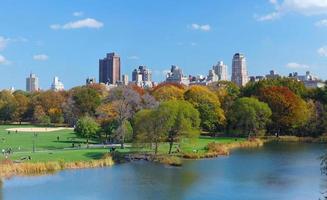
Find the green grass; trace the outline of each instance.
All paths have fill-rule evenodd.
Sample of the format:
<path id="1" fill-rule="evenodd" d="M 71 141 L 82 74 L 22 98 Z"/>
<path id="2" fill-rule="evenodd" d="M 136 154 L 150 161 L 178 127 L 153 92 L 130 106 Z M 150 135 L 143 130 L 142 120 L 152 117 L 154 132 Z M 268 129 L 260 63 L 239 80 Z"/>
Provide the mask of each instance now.
<path id="1" fill-rule="evenodd" d="M 80 143 L 83 145 L 86 141 L 84 138 L 80 138 L 75 134 L 73 130 L 63 130 L 51 132 L 45 132 L 37 133 L 36 137 L 33 132 L 20 132 L 16 133 L 12 130 L 9 135 L 6 129 L 10 128 L 23 127 L 36 127 L 31 125 L 2 125 L 0 128 L 0 148 L 3 149 L 11 148 L 15 152 L 29 152 L 33 151 L 33 142 L 35 145 L 35 151 L 50 150 L 68 148 L 72 147 L 72 143 L 75 143 L 76 146 Z M 57 137 L 59 137 L 59 141 L 57 141 Z M 94 141 L 90 141 L 91 143 Z"/>
<path id="2" fill-rule="evenodd" d="M 108 152 L 108 149 L 81 149 L 79 150 L 60 150 L 41 152 L 30 153 L 24 152 L 20 152 L 14 153 L 11 157 L 12 160 L 18 160 L 23 157 L 31 156 L 31 160 L 28 162 L 36 162 L 57 161 L 63 161 L 68 162 L 81 161 L 85 161 L 101 159 L 102 158 L 104 154 Z"/>
<path id="3" fill-rule="evenodd" d="M 9 128 L 36 127 L 32 125 L 0 125 L 0 150 L 11 148 L 14 153 L 9 157 L 13 160 L 19 160 L 24 157 L 30 156 L 32 160 L 28 162 L 58 161 L 62 160 L 68 162 L 93 160 L 102 158 L 103 155 L 108 152 L 108 148 L 86 149 L 86 139 L 77 136 L 73 130 L 62 130 L 58 131 L 37 133 L 36 137 L 34 133 L 24 132 L 15 133 L 13 130 L 9 135 L 7 129 Z M 205 152 L 205 148 L 209 142 L 228 143 L 235 142 L 235 138 L 217 138 L 201 137 L 194 139 L 183 139 L 179 144 L 181 151 L 187 153 L 196 150 L 199 152 Z M 153 151 L 153 149 L 147 148 L 141 148 L 129 147 L 131 148 L 117 149 L 117 151 L 124 154 L 138 152 L 148 152 Z M 159 147 L 159 154 L 167 154 L 169 149 L 169 143 L 162 143 Z M 77 148 L 78 143 L 82 145 L 82 149 L 71 149 L 73 142 Z M 175 152 L 178 144 L 175 143 L 172 150 Z M 35 145 L 35 151 L 33 154 L 33 142 Z M 245 139 L 237 138 L 237 141 L 241 141 Z M 0 160 L 4 158 L 2 154 L 0 154 Z M 96 143 L 96 141 L 88 141 L 91 143 Z M 56 140 L 59 135 L 59 141 Z"/>

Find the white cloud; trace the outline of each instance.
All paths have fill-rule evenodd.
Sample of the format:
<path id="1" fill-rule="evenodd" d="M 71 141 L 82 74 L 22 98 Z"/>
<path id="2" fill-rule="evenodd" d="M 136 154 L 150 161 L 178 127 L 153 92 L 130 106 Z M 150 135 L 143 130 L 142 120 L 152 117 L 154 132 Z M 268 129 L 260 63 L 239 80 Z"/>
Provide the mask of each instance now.
<path id="1" fill-rule="evenodd" d="M 4 56 L 0 54 L 0 65 L 3 64 L 9 64 L 9 62 Z"/>
<path id="2" fill-rule="evenodd" d="M 8 39 L 1 36 L 0 37 L 0 50 L 4 50 L 5 49 L 7 45 L 9 40 Z"/>
<path id="3" fill-rule="evenodd" d="M 269 0 L 269 1 L 274 7 L 274 11 L 269 14 L 263 15 L 255 18 L 259 21 L 263 21 L 272 20 L 277 18 L 284 14 L 289 13 L 296 13 L 304 15 L 323 15 L 327 14 L 327 0 L 283 0 L 279 2 L 276 0 Z"/>
<path id="4" fill-rule="evenodd" d="M 48 60 L 49 57 L 47 55 L 43 54 L 37 54 L 39 55 L 35 55 L 34 54 L 33 59 L 39 61 L 44 61 Z"/>
<path id="5" fill-rule="evenodd" d="M 256 21 L 266 21 L 278 19 L 280 17 L 280 13 L 276 12 L 273 12 L 266 15 L 260 16 L 256 16 L 254 17 L 258 20 Z"/>
<path id="6" fill-rule="evenodd" d="M 327 46 L 324 46 L 320 48 L 317 50 L 317 52 L 320 56 L 327 57 Z"/>
<path id="7" fill-rule="evenodd" d="M 319 27 L 323 27 L 327 26 L 327 19 L 323 19 L 323 20 L 318 21 L 314 24 Z"/>
<path id="8" fill-rule="evenodd" d="M 204 24 L 202 25 L 194 23 L 191 25 L 191 29 L 195 30 L 199 30 L 202 31 L 207 32 L 211 30 L 211 26 L 208 24 Z"/>
<path id="9" fill-rule="evenodd" d="M 198 44 L 194 42 L 191 42 L 190 45 L 192 46 L 196 46 Z"/>
<path id="10" fill-rule="evenodd" d="M 139 57 L 134 55 L 135 56 L 129 56 L 128 59 L 131 60 L 136 60 L 141 59 Z"/>
<path id="11" fill-rule="evenodd" d="M 300 64 L 295 62 L 291 62 L 287 64 L 286 67 L 292 69 L 305 69 L 309 68 L 309 66 L 304 64 Z"/>
<path id="12" fill-rule="evenodd" d="M 72 22 L 69 22 L 63 25 L 57 24 L 50 25 L 50 28 L 55 30 L 62 29 L 72 29 L 89 28 L 94 28 L 98 29 L 102 27 L 103 27 L 103 23 L 92 18 L 87 18 L 85 19 Z"/>
<path id="13" fill-rule="evenodd" d="M 76 12 L 75 13 L 74 11 L 73 16 L 78 17 L 83 16 L 85 14 L 83 12 L 79 11 Z"/>

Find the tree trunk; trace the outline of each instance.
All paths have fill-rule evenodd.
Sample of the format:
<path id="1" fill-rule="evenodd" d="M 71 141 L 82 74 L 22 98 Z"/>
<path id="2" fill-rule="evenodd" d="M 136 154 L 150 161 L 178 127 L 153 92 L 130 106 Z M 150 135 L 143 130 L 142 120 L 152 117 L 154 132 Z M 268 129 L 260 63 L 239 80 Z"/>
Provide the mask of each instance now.
<path id="1" fill-rule="evenodd" d="M 173 138 L 169 138 L 169 154 L 171 154 L 173 145 Z"/>
<path id="2" fill-rule="evenodd" d="M 155 145 L 155 157 L 157 155 L 158 149 L 158 142 L 156 140 Z"/>

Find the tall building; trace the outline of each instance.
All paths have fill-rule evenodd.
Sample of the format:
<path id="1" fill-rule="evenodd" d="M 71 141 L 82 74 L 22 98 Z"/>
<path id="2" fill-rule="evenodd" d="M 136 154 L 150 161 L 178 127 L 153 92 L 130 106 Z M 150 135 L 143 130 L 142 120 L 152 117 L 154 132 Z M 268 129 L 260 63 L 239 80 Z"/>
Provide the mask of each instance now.
<path id="1" fill-rule="evenodd" d="M 236 85 L 241 86 L 245 86 L 248 81 L 249 81 L 247 68 L 246 59 L 244 55 L 239 53 L 237 53 L 233 56 L 232 65 L 232 77 L 231 79 Z"/>
<path id="2" fill-rule="evenodd" d="M 181 69 L 177 66 L 176 65 L 172 65 L 171 68 L 170 72 L 167 73 L 166 78 L 166 82 L 178 83 L 179 84 L 189 85 L 190 81 L 188 77 L 183 75 L 182 69 Z"/>
<path id="3" fill-rule="evenodd" d="M 34 74 L 31 73 L 29 77 L 26 78 L 26 91 L 29 92 L 34 92 L 39 91 L 39 81 L 38 77 Z"/>
<path id="4" fill-rule="evenodd" d="M 218 77 L 218 80 L 227 80 L 227 65 L 222 62 L 224 61 L 219 61 L 215 66 L 214 64 L 213 69 L 215 73 Z"/>
<path id="5" fill-rule="evenodd" d="M 124 74 L 122 76 L 122 84 L 124 85 L 128 85 L 129 83 L 129 79 L 128 75 Z"/>
<path id="6" fill-rule="evenodd" d="M 142 79 L 142 81 L 150 81 L 151 83 L 152 79 L 152 73 L 149 69 L 148 70 L 146 66 L 139 66 L 137 70 L 136 68 L 132 73 L 132 81 L 137 81 L 139 75 L 141 75 Z"/>
<path id="7" fill-rule="evenodd" d="M 120 56 L 115 53 L 108 53 L 104 59 L 100 59 L 99 62 L 99 81 L 100 83 L 111 84 L 115 84 L 121 80 L 121 65 Z"/>
<path id="8" fill-rule="evenodd" d="M 145 66 L 139 66 L 137 69 L 133 70 L 132 75 L 132 81 L 137 85 L 140 87 L 152 87 L 152 72 Z"/>
<path id="9" fill-rule="evenodd" d="M 64 85 L 59 79 L 57 76 L 55 76 L 51 85 L 51 90 L 56 91 L 63 91 L 64 89 Z"/>

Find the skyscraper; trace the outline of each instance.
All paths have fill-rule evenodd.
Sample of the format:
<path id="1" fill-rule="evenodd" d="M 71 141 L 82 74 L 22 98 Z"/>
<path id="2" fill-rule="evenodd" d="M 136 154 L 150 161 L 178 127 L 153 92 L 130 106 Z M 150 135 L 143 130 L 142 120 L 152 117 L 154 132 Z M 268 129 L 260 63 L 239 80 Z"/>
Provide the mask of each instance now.
<path id="1" fill-rule="evenodd" d="M 248 81 L 248 75 L 247 68 L 246 59 L 244 55 L 239 53 L 237 53 L 233 56 L 232 65 L 232 77 L 231 79 L 236 85 L 241 86 L 245 86 Z"/>
<path id="2" fill-rule="evenodd" d="M 26 91 L 29 92 L 34 92 L 39 91 L 39 82 L 38 77 L 34 74 L 31 73 L 29 77 L 26 78 Z"/>
<path id="3" fill-rule="evenodd" d="M 108 53 L 104 59 L 100 59 L 99 62 L 99 81 L 100 83 L 111 84 L 115 84 L 121 80 L 121 64 L 119 55 L 118 55 L 115 53 Z"/>
<path id="4" fill-rule="evenodd" d="M 216 75 L 218 76 L 218 80 L 227 80 L 227 65 L 222 62 L 224 61 L 220 61 L 215 65 L 213 66 L 213 70 L 214 70 Z"/>
<path id="5" fill-rule="evenodd" d="M 51 85 L 51 90 L 56 91 L 63 91 L 64 89 L 64 85 L 59 79 L 56 75 L 53 80 L 53 83 Z"/>

